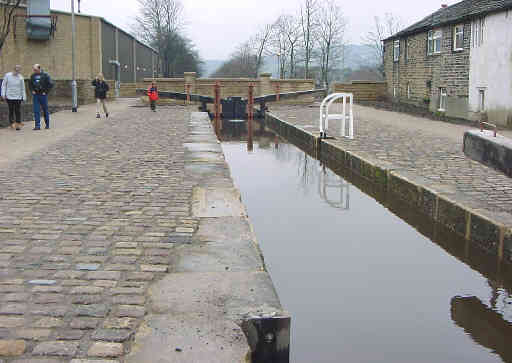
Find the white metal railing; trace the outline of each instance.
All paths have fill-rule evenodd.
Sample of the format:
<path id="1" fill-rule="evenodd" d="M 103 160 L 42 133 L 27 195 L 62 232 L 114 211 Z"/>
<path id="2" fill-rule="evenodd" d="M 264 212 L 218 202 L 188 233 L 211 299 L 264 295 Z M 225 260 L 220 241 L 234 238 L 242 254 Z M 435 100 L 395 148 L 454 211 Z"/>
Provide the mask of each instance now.
<path id="1" fill-rule="evenodd" d="M 340 136 L 352 139 L 354 138 L 353 109 L 353 105 L 354 97 L 352 93 L 334 93 L 327 96 L 322 102 L 320 108 L 320 116 L 319 121 L 320 137 L 326 139 L 329 122 L 329 120 L 341 120 Z M 329 111 L 332 104 L 339 99 L 342 99 L 343 109 L 341 114 L 330 114 Z M 347 119 L 349 123 L 348 134 L 346 128 L 346 123 Z M 347 102 L 349 107 L 348 114 L 347 113 Z"/>

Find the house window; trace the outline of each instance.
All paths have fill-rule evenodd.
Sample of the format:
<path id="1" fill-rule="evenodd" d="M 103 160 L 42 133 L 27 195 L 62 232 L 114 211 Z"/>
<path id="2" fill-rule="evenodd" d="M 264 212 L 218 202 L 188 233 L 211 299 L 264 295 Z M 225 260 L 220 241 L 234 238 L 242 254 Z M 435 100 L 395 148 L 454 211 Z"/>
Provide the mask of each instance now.
<path id="1" fill-rule="evenodd" d="M 395 62 L 399 61 L 400 47 L 400 42 L 399 40 L 395 40 L 393 43 L 393 58 L 394 62 Z"/>
<path id="2" fill-rule="evenodd" d="M 479 112 L 484 112 L 485 110 L 485 90 L 483 89 L 479 89 Z"/>
<path id="3" fill-rule="evenodd" d="M 397 97 L 397 91 L 396 87 L 393 87 L 393 97 Z"/>
<path id="4" fill-rule="evenodd" d="M 453 50 L 455 51 L 459 51 L 463 50 L 464 44 L 464 37 L 463 39 L 464 31 L 464 26 L 462 25 L 458 25 L 454 27 L 454 33 L 453 31 L 454 36 L 453 41 Z"/>
<path id="5" fill-rule="evenodd" d="M 411 97 L 411 87 L 410 83 L 407 83 L 407 99 L 410 99 Z"/>
<path id="6" fill-rule="evenodd" d="M 438 30 L 434 31 L 432 30 L 428 32 L 428 40 L 427 53 L 430 55 L 434 54 L 439 53 L 441 52 L 442 36 L 442 30 Z"/>
<path id="7" fill-rule="evenodd" d="M 443 87 L 439 89 L 439 95 L 440 93 L 439 100 L 439 111 L 445 111 L 446 109 L 446 104 L 447 92 L 446 88 Z"/>

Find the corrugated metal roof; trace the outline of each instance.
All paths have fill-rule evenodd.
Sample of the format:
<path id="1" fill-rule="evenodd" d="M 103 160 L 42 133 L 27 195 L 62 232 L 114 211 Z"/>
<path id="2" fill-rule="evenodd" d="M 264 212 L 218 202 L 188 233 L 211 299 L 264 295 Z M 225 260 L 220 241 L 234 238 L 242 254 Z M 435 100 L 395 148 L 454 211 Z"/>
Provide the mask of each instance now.
<path id="1" fill-rule="evenodd" d="M 512 9 L 512 0 L 465 0 L 445 8 L 442 8 L 414 24 L 386 39 L 387 40 L 393 39 L 425 31 L 433 28 L 463 20 L 480 16 L 488 13 Z"/>

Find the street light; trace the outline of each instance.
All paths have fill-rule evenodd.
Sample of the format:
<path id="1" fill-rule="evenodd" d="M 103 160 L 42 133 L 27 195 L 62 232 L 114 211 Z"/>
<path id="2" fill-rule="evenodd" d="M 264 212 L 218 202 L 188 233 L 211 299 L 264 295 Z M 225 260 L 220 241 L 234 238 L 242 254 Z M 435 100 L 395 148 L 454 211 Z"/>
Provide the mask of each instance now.
<path id="1" fill-rule="evenodd" d="M 77 112 L 78 106 L 77 92 L 76 71 L 75 39 L 76 31 L 75 17 L 74 4 L 74 0 L 71 0 L 72 27 L 72 84 L 71 82 L 72 90 L 72 112 Z"/>
<path id="2" fill-rule="evenodd" d="M 281 79 L 281 69 L 280 58 L 281 54 L 278 52 L 273 54 L 277 56 L 278 64 L 277 63 L 278 70 L 277 75 L 278 73 L 278 78 Z"/>

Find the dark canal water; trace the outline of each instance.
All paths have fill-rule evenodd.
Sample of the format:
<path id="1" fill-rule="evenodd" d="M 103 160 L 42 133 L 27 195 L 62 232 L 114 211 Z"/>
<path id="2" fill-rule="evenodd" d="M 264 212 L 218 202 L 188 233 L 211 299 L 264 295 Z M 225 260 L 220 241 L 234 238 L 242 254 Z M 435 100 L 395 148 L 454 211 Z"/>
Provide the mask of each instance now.
<path id="1" fill-rule="evenodd" d="M 248 152 L 244 142 L 223 142 L 223 148 L 235 182 L 241 193 L 283 306 L 292 315 L 292 363 L 367 362 L 426 362 L 512 362 L 512 344 L 510 284 L 495 260 L 447 237 L 441 242 L 433 242 L 380 204 L 292 145 L 283 143 L 276 146 L 272 136 L 255 139 L 253 152 Z"/>

